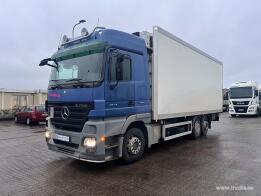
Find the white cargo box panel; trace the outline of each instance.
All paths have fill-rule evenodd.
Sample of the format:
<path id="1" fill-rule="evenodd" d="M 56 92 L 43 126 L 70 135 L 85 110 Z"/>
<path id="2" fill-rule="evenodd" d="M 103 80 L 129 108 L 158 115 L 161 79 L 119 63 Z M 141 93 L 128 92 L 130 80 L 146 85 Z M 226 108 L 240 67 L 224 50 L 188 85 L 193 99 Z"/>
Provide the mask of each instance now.
<path id="1" fill-rule="evenodd" d="M 153 54 L 152 77 L 152 101 L 153 119 L 156 120 L 178 117 L 212 113 L 221 112 L 222 110 L 223 99 L 222 95 L 223 81 L 223 66 L 221 62 L 194 47 L 159 27 L 153 27 Z"/>

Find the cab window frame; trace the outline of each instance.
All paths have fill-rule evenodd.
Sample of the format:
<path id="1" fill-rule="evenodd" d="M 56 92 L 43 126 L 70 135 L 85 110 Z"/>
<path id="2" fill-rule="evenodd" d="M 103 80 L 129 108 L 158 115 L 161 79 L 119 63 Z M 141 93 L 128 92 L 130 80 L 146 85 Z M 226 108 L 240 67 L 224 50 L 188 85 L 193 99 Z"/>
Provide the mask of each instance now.
<path id="1" fill-rule="evenodd" d="M 120 49 L 115 48 L 111 48 L 108 53 L 109 62 L 108 65 L 108 81 L 111 82 L 128 82 L 133 80 L 133 75 L 132 70 L 133 72 L 133 66 L 132 59 L 131 55 L 126 53 L 122 53 L 121 51 L 128 52 L 129 51 L 127 51 Z M 117 51 L 118 55 L 122 55 L 125 56 L 123 61 L 126 60 L 130 61 L 129 62 L 129 79 L 127 80 L 124 79 L 120 80 L 117 81 L 116 76 L 116 61 L 114 64 L 114 78 L 116 79 L 112 79 L 111 74 L 112 74 L 111 70 L 112 66 L 112 58 L 116 58 L 117 60 L 117 56 L 114 56 L 112 55 L 114 51 Z M 122 71 L 122 78 L 124 75 L 124 71 Z M 123 70 L 127 70 L 123 68 L 126 66 L 122 65 Z M 122 50 L 120 51 L 118 50 Z"/>

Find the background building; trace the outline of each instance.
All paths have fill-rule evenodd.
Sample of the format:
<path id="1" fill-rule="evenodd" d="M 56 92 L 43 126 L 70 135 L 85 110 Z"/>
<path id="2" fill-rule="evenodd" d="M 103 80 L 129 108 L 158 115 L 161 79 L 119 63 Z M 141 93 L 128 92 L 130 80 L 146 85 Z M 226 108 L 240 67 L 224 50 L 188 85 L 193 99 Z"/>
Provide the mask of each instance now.
<path id="1" fill-rule="evenodd" d="M 0 88 L 0 119 L 7 118 L 12 118 L 14 113 L 22 107 L 27 106 L 35 105 L 44 104 L 47 98 L 47 91 L 45 90 L 18 90 L 10 89 Z"/>

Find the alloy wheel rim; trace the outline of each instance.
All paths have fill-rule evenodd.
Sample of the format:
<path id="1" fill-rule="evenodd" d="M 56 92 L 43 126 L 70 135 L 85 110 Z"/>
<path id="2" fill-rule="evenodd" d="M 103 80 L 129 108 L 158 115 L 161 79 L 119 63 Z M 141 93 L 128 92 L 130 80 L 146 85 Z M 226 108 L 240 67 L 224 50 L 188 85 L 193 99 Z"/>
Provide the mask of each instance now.
<path id="1" fill-rule="evenodd" d="M 140 139 L 138 137 L 134 136 L 130 137 L 132 138 L 129 138 L 127 145 L 127 149 L 129 153 L 130 154 L 135 155 L 139 153 L 141 149 L 142 144 Z"/>

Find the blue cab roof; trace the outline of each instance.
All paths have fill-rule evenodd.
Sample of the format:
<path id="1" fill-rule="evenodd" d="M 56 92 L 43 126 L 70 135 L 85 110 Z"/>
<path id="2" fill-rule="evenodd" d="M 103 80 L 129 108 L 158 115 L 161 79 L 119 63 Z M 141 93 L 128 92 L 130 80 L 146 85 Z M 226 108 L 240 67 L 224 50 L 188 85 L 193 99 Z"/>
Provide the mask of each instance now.
<path id="1" fill-rule="evenodd" d="M 62 45 L 62 46 L 57 52 L 59 53 L 64 51 L 62 50 L 70 50 L 71 47 L 72 49 L 81 45 L 89 44 L 93 42 L 99 41 L 103 41 L 107 43 L 110 47 L 111 46 L 119 48 L 131 50 L 141 53 L 146 53 L 146 48 L 145 41 L 141 38 L 132 34 L 126 33 L 121 31 L 110 29 L 103 29 L 95 31 L 93 33 L 87 36 L 70 41 Z"/>

